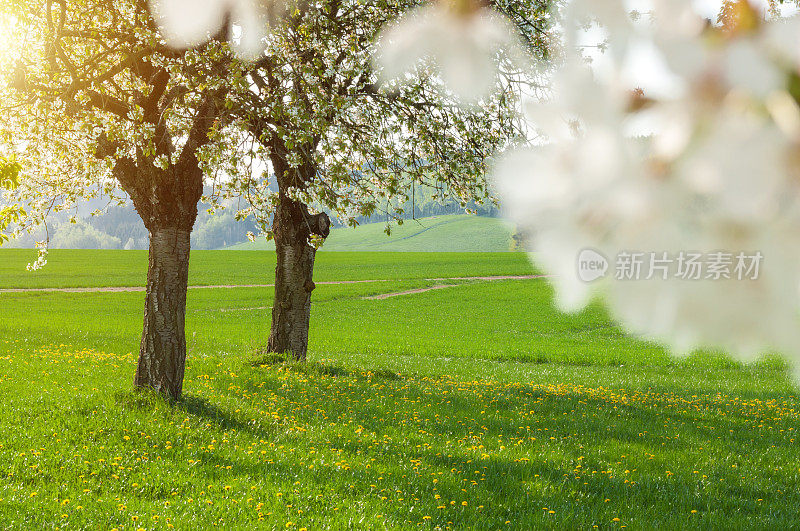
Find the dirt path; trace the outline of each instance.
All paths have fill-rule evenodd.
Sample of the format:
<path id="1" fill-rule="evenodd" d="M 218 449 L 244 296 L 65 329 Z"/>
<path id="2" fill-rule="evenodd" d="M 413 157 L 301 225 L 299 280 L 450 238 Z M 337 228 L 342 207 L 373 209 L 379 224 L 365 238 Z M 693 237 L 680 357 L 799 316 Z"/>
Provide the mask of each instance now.
<path id="1" fill-rule="evenodd" d="M 382 279 L 360 280 L 326 281 L 317 282 L 316 285 L 339 285 L 396 282 L 407 280 L 414 280 L 440 282 L 453 281 L 483 281 L 506 280 L 526 280 L 544 277 L 541 275 L 525 275 L 515 276 L 489 276 L 432 278 L 420 279 Z M 145 292 L 145 286 L 128 286 L 126 287 L 84 287 L 62 288 L 8 288 L 0 289 L 0 293 L 34 293 L 38 292 L 45 293 L 53 292 L 58 293 L 104 293 L 127 292 Z M 189 289 L 222 289 L 245 288 L 265 288 L 274 287 L 274 284 L 241 284 L 239 285 L 205 285 L 189 286 Z M 374 298 L 385 298 L 407 294 L 416 293 L 455 286 L 453 285 L 442 285 L 429 288 L 423 288 L 406 292 L 393 293 L 377 296 Z"/>
<path id="2" fill-rule="evenodd" d="M 362 297 L 363 300 L 382 300 L 394 297 L 422 293 L 430 291 L 444 289 L 457 286 L 454 284 L 439 284 L 431 287 L 414 289 L 406 291 L 382 294 L 373 296 Z"/>
<path id="3" fill-rule="evenodd" d="M 425 288 L 420 288 L 399 292 L 387 293 L 373 296 L 363 297 L 362 300 L 383 300 L 394 297 L 408 295 L 423 293 L 431 291 L 455 287 L 465 284 L 438 284 L 433 286 Z M 527 275 L 525 276 L 497 276 L 475 277 L 456 277 L 446 278 L 424 279 L 428 281 L 446 281 L 450 280 L 471 281 L 486 281 L 509 280 L 527 280 L 545 277 L 547 275 Z"/>
<path id="4" fill-rule="evenodd" d="M 528 280 L 548 277 L 548 275 L 507 275 L 505 276 L 481 276 L 459 277 L 429 278 L 425 281 L 450 281 L 454 280 L 473 281 L 490 281 L 513 280 Z"/>
<path id="5" fill-rule="evenodd" d="M 130 292 L 145 292 L 146 288 L 142 286 L 129 286 L 125 287 L 85 287 L 63 288 L 10 288 L 0 289 L 0 293 L 52 292 L 67 293 Z M 274 284 L 239 284 L 237 285 L 197 285 L 187 287 L 190 289 L 222 289 L 245 288 L 265 288 L 274 287 Z M 391 282 L 391 280 L 381 280 L 328 281 L 317 282 L 316 285 L 337 285 L 366 283 Z"/>

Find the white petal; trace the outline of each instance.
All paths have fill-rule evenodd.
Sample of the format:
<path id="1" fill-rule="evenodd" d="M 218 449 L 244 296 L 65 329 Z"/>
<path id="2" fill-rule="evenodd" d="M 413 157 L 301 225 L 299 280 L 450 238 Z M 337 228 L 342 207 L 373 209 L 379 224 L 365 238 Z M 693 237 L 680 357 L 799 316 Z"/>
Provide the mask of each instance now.
<path id="1" fill-rule="evenodd" d="M 240 34 L 234 42 L 234 48 L 238 55 L 245 59 L 252 60 L 260 56 L 265 50 L 264 39 L 268 33 L 269 23 L 266 11 L 261 3 L 250 0 L 239 0 L 235 5 L 232 12 L 232 23 L 238 27 Z"/>
<path id="2" fill-rule="evenodd" d="M 800 19 L 796 16 L 788 20 L 783 20 L 772 22 L 766 26 L 764 38 L 764 43 L 768 50 L 785 57 L 796 66 L 800 66 Z"/>
<path id="3" fill-rule="evenodd" d="M 725 55 L 725 67 L 728 79 L 732 87 L 739 87 L 752 92 L 756 97 L 763 98 L 779 88 L 783 88 L 785 81 L 785 74 L 772 64 L 761 50 L 757 49 L 754 42 L 747 40 L 737 40 L 730 44 Z"/>
<path id="4" fill-rule="evenodd" d="M 422 60 L 429 59 L 439 68 L 443 81 L 464 102 L 473 103 L 490 93 L 499 70 L 497 56 L 501 51 L 509 57 L 519 59 L 526 56 L 513 27 L 505 18 L 487 8 L 468 18 L 455 13 L 439 4 L 425 6 L 412 11 L 395 24 L 382 32 L 378 39 L 378 52 L 375 59 L 384 82 L 396 79 L 413 70 Z"/>
<path id="5" fill-rule="evenodd" d="M 170 46 L 177 48 L 189 48 L 203 43 L 208 40 L 209 36 L 217 32 L 221 28 L 227 5 L 227 0 L 150 0 L 151 8 L 157 21 L 161 26 L 164 38 Z"/>
<path id="6" fill-rule="evenodd" d="M 430 53 L 430 43 L 437 35 L 436 29 L 438 16 L 438 11 L 428 7 L 412 11 L 404 16 L 397 22 L 389 26 L 382 31 L 377 40 L 378 52 L 374 58 L 384 82 L 393 80 L 410 71 Z"/>

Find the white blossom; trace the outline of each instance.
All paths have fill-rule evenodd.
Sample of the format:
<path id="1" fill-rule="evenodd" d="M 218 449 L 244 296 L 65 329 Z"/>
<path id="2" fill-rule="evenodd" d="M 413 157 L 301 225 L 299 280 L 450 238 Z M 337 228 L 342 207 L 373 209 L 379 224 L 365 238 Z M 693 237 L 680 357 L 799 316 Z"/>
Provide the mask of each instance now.
<path id="1" fill-rule="evenodd" d="M 580 35 L 588 23 L 595 23 L 603 30 L 614 37 L 609 42 L 611 55 L 618 60 L 623 58 L 629 41 L 634 35 L 634 26 L 631 14 L 623 3 L 618 0 L 573 0 L 566 5 L 565 12 L 565 18 L 568 23 L 565 27 L 565 38 L 567 47 L 574 47 L 580 43 Z"/>
<path id="2" fill-rule="evenodd" d="M 268 15 L 271 9 L 271 3 L 263 0 L 150 0 L 152 10 L 162 30 L 164 37 L 169 45 L 179 49 L 195 47 L 209 40 L 212 36 L 220 31 L 228 16 L 231 23 L 235 30 L 232 34 L 232 42 L 237 53 L 246 58 L 256 58 L 264 49 L 263 41 L 268 32 Z"/>
<path id="3" fill-rule="evenodd" d="M 637 37 L 650 40 L 688 89 L 680 96 L 653 100 L 622 83 L 625 51 L 633 43 L 628 24 L 611 24 L 623 3 L 603 0 L 583 15 L 597 18 L 601 6 L 610 40 L 620 52 L 611 56 L 612 73 L 597 81 L 574 50 L 554 77 L 553 99 L 529 106 L 528 118 L 547 138 L 542 144 L 509 152 L 495 167 L 496 185 L 508 214 L 530 238 L 534 260 L 552 277 L 561 307 L 572 310 L 583 308 L 595 293 L 604 297 L 613 315 L 629 329 L 666 343 L 679 353 L 702 347 L 722 348 L 745 360 L 775 348 L 800 361 L 800 266 L 800 117 L 800 106 L 786 90 L 789 75 L 800 68 L 797 25 L 792 22 L 764 22 L 748 31 L 707 27 L 686 0 L 664 0 L 655 3 L 655 22 L 649 33 Z M 611 273 L 596 282 L 584 282 L 577 273 L 577 260 L 588 248 L 612 261 L 618 256 L 659 256 L 657 268 L 637 279 Z M 717 260 L 705 274 L 692 281 L 681 261 L 668 258 L 698 251 Z M 653 135 L 635 139 L 624 134 L 626 122 L 644 106 L 655 128 Z M 747 252 L 764 256 L 757 278 L 741 279 L 735 273 L 735 258 Z M 564 24 L 580 24 L 580 14 L 573 11 Z"/>
<path id="4" fill-rule="evenodd" d="M 523 66 L 527 66 L 526 53 L 512 23 L 497 11 L 479 6 L 471 0 L 441 0 L 413 10 L 385 29 L 379 37 L 376 63 L 384 82 L 402 78 L 424 60 L 432 60 L 448 88 L 467 103 L 474 103 L 490 92 L 500 71 L 499 60 L 501 53 Z"/>
<path id="5" fill-rule="evenodd" d="M 37 254 L 37 258 L 34 262 L 26 264 L 26 269 L 29 271 L 37 271 L 43 268 L 47 263 L 47 259 L 49 251 L 47 241 L 40 242 L 36 242 Z"/>

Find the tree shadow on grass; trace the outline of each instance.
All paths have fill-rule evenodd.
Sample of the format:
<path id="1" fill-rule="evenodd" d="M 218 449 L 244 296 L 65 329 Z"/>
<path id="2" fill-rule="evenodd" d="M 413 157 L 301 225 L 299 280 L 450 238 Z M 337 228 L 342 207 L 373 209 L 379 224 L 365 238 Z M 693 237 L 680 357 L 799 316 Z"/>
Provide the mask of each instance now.
<path id="1" fill-rule="evenodd" d="M 387 368 L 382 368 L 366 371 L 356 371 L 340 365 L 334 365 L 318 361 L 297 361 L 287 354 L 265 353 L 259 351 L 257 355 L 249 365 L 254 368 L 262 368 L 278 366 L 288 371 L 313 376 L 348 377 L 376 377 L 391 380 L 398 380 L 402 377 L 397 373 Z"/>
<path id="2" fill-rule="evenodd" d="M 399 464 L 404 477 L 394 481 L 417 498 L 438 495 L 453 502 L 464 498 L 466 489 L 471 497 L 484 500 L 480 515 L 470 517 L 491 527 L 508 520 L 528 526 L 585 526 L 618 510 L 642 526 L 671 526 L 704 527 L 678 519 L 694 510 L 711 518 L 705 527 L 745 521 L 773 523 L 783 527 L 794 521 L 800 502 L 797 479 L 775 476 L 770 487 L 764 486 L 768 473 L 759 470 L 760 481 L 740 479 L 730 472 L 730 465 L 767 451 L 780 454 L 772 460 L 781 463 L 800 451 L 782 431 L 796 424 L 797 414 L 780 418 L 764 413 L 764 418 L 774 429 L 757 431 L 747 424 L 756 414 L 737 403 L 722 403 L 713 395 L 683 401 L 655 393 L 624 396 L 579 388 L 566 389 L 400 377 L 395 373 L 383 375 L 378 371 L 358 371 L 317 363 L 287 364 L 279 381 L 275 371 L 249 370 L 234 382 L 251 396 L 268 392 L 293 407 L 294 421 L 305 429 L 304 433 L 287 435 L 285 425 L 258 418 L 249 419 L 201 397 L 188 396 L 176 405 L 188 413 L 264 441 L 280 436 L 284 444 L 294 443 L 298 452 L 270 465 L 209 454 L 202 473 L 214 478 L 232 474 L 240 477 L 273 476 L 277 481 L 288 476 L 327 492 L 340 490 L 343 476 L 353 489 L 339 493 L 346 499 L 369 499 L 380 505 L 376 486 Z M 366 456 L 375 455 L 375 466 L 336 470 L 310 470 L 296 459 L 311 447 L 339 448 L 349 460 L 363 462 Z M 380 510 L 398 522 L 407 522 L 411 502 L 382 504 Z M 709 467 L 709 480 L 682 470 L 693 463 L 685 458 L 696 453 Z M 427 521 L 427 525 L 459 524 L 458 512 L 447 510 Z M 640 461 L 611 463 L 622 454 L 634 456 Z M 555 508 L 557 517 L 550 518 L 542 507 Z M 222 378 L 218 384 L 222 390 L 234 381 Z M 654 462 L 641 461 L 646 454 L 658 457 Z M 631 475 L 621 471 L 626 467 L 639 470 Z M 319 410 L 328 413 L 322 423 Z"/>
<path id="3" fill-rule="evenodd" d="M 436 436 L 466 435 L 477 431 L 478 427 L 450 421 L 414 426 L 419 430 L 409 430 L 410 436 L 392 452 L 384 450 L 385 458 L 425 460 L 431 469 L 465 471 L 487 467 L 483 474 L 500 480 L 480 482 L 474 488 L 479 499 L 492 500 L 485 510 L 496 521 L 519 520 L 519 514 L 540 515 L 542 507 L 558 507 L 563 525 L 587 524 L 603 506 L 605 499 L 625 497 L 627 513 L 636 516 L 640 524 L 655 525 L 661 521 L 675 523 L 676 513 L 688 515 L 693 511 L 713 511 L 718 525 L 728 518 L 768 518 L 781 523 L 794 522 L 800 502 L 796 494 L 798 483 L 762 485 L 741 478 L 718 486 L 691 474 L 680 477 L 646 469 L 635 476 L 627 475 L 615 464 L 613 474 L 593 473 L 609 467 L 607 452 L 620 454 L 647 451 L 663 454 L 665 440 L 670 454 L 687 454 L 713 442 L 718 432 L 729 438 L 725 445 L 716 448 L 708 458 L 718 457 L 726 463 L 765 449 L 765 442 L 748 430 L 725 418 L 703 419 L 704 423 L 714 423 L 715 430 L 709 432 L 701 426 L 680 424 L 680 439 L 665 439 L 664 422 L 674 427 L 680 421 L 694 418 L 690 412 L 660 412 L 649 405 L 617 405 L 612 408 L 601 400 L 587 400 L 586 411 L 609 409 L 620 413 L 618 419 L 610 428 L 608 415 L 570 417 L 566 414 L 574 410 L 574 402 L 557 396 L 549 400 L 560 404 L 548 406 L 541 403 L 537 406 L 547 418 L 550 431 L 530 447 L 546 449 L 544 454 L 531 453 L 528 461 L 499 458 L 496 453 L 484 462 L 465 452 L 447 455 L 416 443 L 425 439 L 414 434 L 422 429 Z M 494 437 L 501 442 L 518 430 L 519 421 L 509 417 L 480 421 L 481 442 Z M 374 420 L 380 409 L 361 407 L 357 418 L 380 439 L 389 427 Z M 449 396 L 452 411 L 477 411 L 487 406 L 479 401 Z M 465 485 L 458 481 L 439 481 L 439 493 L 458 500 Z M 766 446 L 795 452 L 800 457 L 797 447 L 784 438 L 771 438 Z M 347 448 L 352 455 L 366 452 L 368 444 L 352 441 Z M 569 463 L 580 463 L 589 470 L 576 471 Z M 769 500 L 774 504 L 769 509 L 755 500 Z M 681 467 L 681 463 L 673 463 L 669 468 Z M 550 434 L 557 440 L 548 443 Z M 445 414 L 438 418 L 455 418 Z M 789 492 L 792 502 L 784 497 Z"/>

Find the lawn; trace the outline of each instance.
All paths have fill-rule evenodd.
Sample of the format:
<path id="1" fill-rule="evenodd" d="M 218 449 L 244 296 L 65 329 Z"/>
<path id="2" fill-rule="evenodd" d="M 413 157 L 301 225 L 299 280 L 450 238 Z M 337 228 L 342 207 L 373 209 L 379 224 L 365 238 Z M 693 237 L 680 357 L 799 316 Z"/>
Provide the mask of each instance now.
<path id="1" fill-rule="evenodd" d="M 546 279 L 495 281 L 432 281 L 427 278 L 533 272 L 517 254 L 438 255 L 320 254 L 317 279 L 384 279 L 388 282 L 319 286 L 314 295 L 309 364 L 295 364 L 264 354 L 272 288 L 191 289 L 186 320 L 190 353 L 183 401 L 173 404 L 130 390 L 141 323 L 143 293 L 3 293 L 4 311 L 0 326 L 0 463 L 0 521 L 9 528 L 192 529 L 207 527 L 297 529 L 432 528 L 521 529 L 685 529 L 800 529 L 800 446 L 797 441 L 800 400 L 783 363 L 767 359 L 747 368 L 720 354 L 698 353 L 685 360 L 674 360 L 659 346 L 619 331 L 597 305 L 576 316 L 557 313 Z M 15 272 L 26 257 L 3 250 L 1 287 L 140 285 L 144 254 L 113 252 L 54 252 L 48 269 L 32 276 Z M 268 283 L 275 259 L 267 252 L 193 253 L 192 278 L 195 284 Z M 363 297 L 443 284 L 453 287 L 380 300 Z M 101 279 L 87 271 L 88 263 L 106 272 Z"/>

